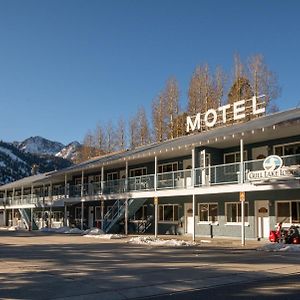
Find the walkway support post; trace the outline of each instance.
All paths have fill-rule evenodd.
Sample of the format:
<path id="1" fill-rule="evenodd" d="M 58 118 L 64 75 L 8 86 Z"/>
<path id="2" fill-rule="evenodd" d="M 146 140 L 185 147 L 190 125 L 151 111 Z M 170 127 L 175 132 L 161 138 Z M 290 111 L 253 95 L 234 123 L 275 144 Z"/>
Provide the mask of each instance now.
<path id="1" fill-rule="evenodd" d="M 68 195 L 66 194 L 68 194 L 67 183 L 67 174 L 65 174 L 64 183 L 64 226 L 67 226 L 67 207 L 66 200 Z"/>
<path id="2" fill-rule="evenodd" d="M 81 184 L 81 230 L 83 230 L 84 212 L 84 198 L 83 200 L 84 194 L 84 172 L 82 169 Z"/>
<path id="3" fill-rule="evenodd" d="M 158 232 L 158 197 L 154 197 L 154 205 L 155 221 L 155 238 L 157 238 Z"/>
<path id="4" fill-rule="evenodd" d="M 196 230 L 195 225 L 195 208 L 196 210 L 195 205 L 195 195 L 193 192 L 193 203 L 192 201 L 193 209 L 193 224 L 192 237 L 193 243 L 195 240 L 195 228 Z"/>
<path id="5" fill-rule="evenodd" d="M 157 156 L 155 156 L 155 161 L 154 176 L 154 191 L 158 190 L 157 189 Z"/>
<path id="6" fill-rule="evenodd" d="M 245 244 L 245 197 L 244 197 L 245 194 L 240 193 L 241 211 L 241 245 L 244 246 Z M 243 164 L 244 159 L 243 156 L 244 150 L 243 139 L 240 139 L 240 184 L 243 185 L 244 179 L 244 172 L 243 168 L 244 162 Z M 243 196 L 241 196 L 242 194 Z"/>
<path id="7" fill-rule="evenodd" d="M 125 212 L 124 227 L 125 235 L 128 235 L 128 199 L 126 199 L 125 202 Z"/>

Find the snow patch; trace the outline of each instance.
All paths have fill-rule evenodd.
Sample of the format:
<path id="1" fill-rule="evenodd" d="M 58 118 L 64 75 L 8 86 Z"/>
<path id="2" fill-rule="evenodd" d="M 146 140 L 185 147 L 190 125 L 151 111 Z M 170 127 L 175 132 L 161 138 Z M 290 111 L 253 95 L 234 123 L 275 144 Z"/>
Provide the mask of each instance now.
<path id="1" fill-rule="evenodd" d="M 62 227 L 58 228 L 48 228 L 44 227 L 46 228 L 42 228 L 38 231 L 45 232 L 52 232 L 56 233 L 71 234 L 82 234 L 83 232 L 83 231 L 77 228 Z"/>
<path id="2" fill-rule="evenodd" d="M 14 154 L 13 154 L 11 150 L 1 147 L 0 146 L 0 151 L 7 155 L 13 160 L 21 162 L 24 164 L 27 164 L 17 156 Z"/>
<path id="3" fill-rule="evenodd" d="M 267 244 L 261 247 L 257 248 L 258 251 L 277 252 L 300 252 L 300 244 L 289 244 L 277 243 L 273 243 L 271 244 Z"/>
<path id="4" fill-rule="evenodd" d="M 183 246 L 193 246 L 197 245 L 197 243 L 181 240 L 173 239 L 167 240 L 153 237 L 149 236 L 143 236 L 139 237 L 134 237 L 129 240 L 128 243 L 136 244 L 141 245 L 160 246 L 170 246 L 174 247 Z"/>

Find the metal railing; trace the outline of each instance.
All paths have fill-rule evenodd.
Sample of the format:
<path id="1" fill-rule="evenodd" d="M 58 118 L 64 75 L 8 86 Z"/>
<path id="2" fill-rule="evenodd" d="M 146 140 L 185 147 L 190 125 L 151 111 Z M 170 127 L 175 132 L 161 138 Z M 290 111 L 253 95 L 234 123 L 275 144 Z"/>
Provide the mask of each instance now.
<path id="1" fill-rule="evenodd" d="M 157 189 L 171 189 L 184 188 L 188 188 L 193 186 L 192 177 L 192 172 L 191 168 L 186 170 L 180 170 L 178 171 L 161 173 L 157 174 Z"/>
<path id="2" fill-rule="evenodd" d="M 47 186 L 47 195 L 43 195 L 41 189 L 32 194 L 16 195 L 12 196 L 10 195 L 5 198 L 3 194 L 1 195 L 0 202 L 1 205 L 13 205 L 36 204 L 48 201 L 54 201 L 65 197 L 65 191 L 68 197 L 73 197 L 90 196 L 94 196 L 102 194 L 122 193 L 132 191 L 136 192 L 141 191 L 150 191 L 154 189 L 155 174 L 132 177 L 127 179 L 123 179 L 107 181 L 101 183 L 97 182 L 84 184 L 82 188 L 81 184 L 73 185 L 68 184 L 67 189 L 62 185 L 58 187 L 54 187 L 50 194 Z M 193 176 L 191 169 L 182 170 L 157 174 L 157 189 L 186 189 L 194 186 L 199 187 L 212 185 L 233 184 L 241 183 L 241 162 L 227 164 L 215 165 L 204 168 L 196 168 Z M 264 159 L 245 161 L 243 164 L 243 182 L 248 182 L 247 174 L 251 171 L 255 171 L 264 170 L 263 165 Z M 299 178 L 300 174 L 300 154 L 284 156 L 282 158 L 284 167 L 288 167 L 296 172 L 295 178 Z"/>

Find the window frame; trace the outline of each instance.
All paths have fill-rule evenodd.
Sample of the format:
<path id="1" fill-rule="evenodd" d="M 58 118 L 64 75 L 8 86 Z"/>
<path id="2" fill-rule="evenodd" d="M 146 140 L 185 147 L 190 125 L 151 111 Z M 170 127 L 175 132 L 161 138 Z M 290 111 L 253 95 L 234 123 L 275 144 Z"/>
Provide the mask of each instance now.
<path id="1" fill-rule="evenodd" d="M 157 169 L 157 173 L 160 174 L 172 172 L 174 172 L 178 171 L 178 161 L 175 161 L 173 162 L 158 164 Z M 170 171 L 163 171 L 164 167 L 165 167 L 171 165 L 172 165 L 172 170 Z M 174 170 L 174 165 L 176 165 L 176 170 Z M 161 172 L 159 171 L 160 167 L 162 171 Z"/>
<path id="2" fill-rule="evenodd" d="M 239 211 L 238 207 L 240 206 L 240 212 L 241 210 L 241 204 L 243 204 L 239 201 L 232 201 L 230 202 L 225 202 L 225 216 L 226 220 L 225 221 L 225 225 L 240 225 L 243 223 L 240 221 L 235 222 L 231 221 L 228 221 L 228 205 L 232 205 L 235 204 L 236 206 L 236 211 L 237 211 L 236 215 L 236 219 L 239 220 L 239 217 L 241 220 L 241 214 L 240 217 L 238 213 Z M 245 225 L 248 226 L 249 224 L 249 202 L 247 201 L 244 202 L 245 206 Z M 246 207 L 247 205 L 247 209 Z"/>
<path id="3" fill-rule="evenodd" d="M 295 224 L 300 225 L 300 200 L 280 200 L 275 202 L 275 214 L 277 224 L 278 222 L 278 204 L 282 203 L 285 204 L 289 203 L 289 218 L 288 222 L 282 222 L 283 227 L 288 227 L 292 225 L 290 224 Z M 297 203 L 299 208 L 298 215 L 298 222 L 293 222 L 293 216 L 292 207 L 292 203 Z"/>
<path id="4" fill-rule="evenodd" d="M 219 206 L 217 202 L 207 202 L 203 203 L 198 203 L 198 214 L 199 220 L 198 224 L 207 224 L 218 225 L 219 223 Z M 208 220 L 206 221 L 200 220 L 201 215 L 200 212 L 200 206 L 202 205 L 208 205 Z M 216 205 L 217 207 L 217 212 L 216 221 L 210 221 L 210 206 L 213 206 L 211 205 Z"/>
<path id="5" fill-rule="evenodd" d="M 178 223 L 180 218 L 179 217 L 179 204 L 159 204 L 158 207 L 158 223 Z M 171 206 L 173 207 L 173 215 L 172 220 L 165 220 L 165 207 L 168 207 Z M 163 214 L 162 212 L 163 218 L 164 219 L 161 219 L 160 210 L 161 206 L 163 209 Z M 176 221 L 175 216 L 175 206 L 177 210 L 177 215 L 178 219 Z"/>
<path id="6" fill-rule="evenodd" d="M 278 155 L 281 156 L 286 156 L 287 154 L 285 154 L 285 147 L 288 146 L 296 146 L 298 143 L 300 147 L 300 141 L 297 142 L 285 143 L 281 144 L 277 144 L 273 146 L 273 152 L 274 156 L 276 152 L 276 148 L 281 147 L 282 149 L 282 155 Z M 288 154 L 290 155 L 297 155 L 297 153 L 295 154 Z"/>
<path id="7" fill-rule="evenodd" d="M 141 168 L 137 168 L 131 169 L 129 171 L 129 177 L 140 177 L 146 175 L 147 175 L 147 167 L 139 167 Z M 142 175 L 131 174 L 137 171 L 139 171 L 142 170 Z"/>

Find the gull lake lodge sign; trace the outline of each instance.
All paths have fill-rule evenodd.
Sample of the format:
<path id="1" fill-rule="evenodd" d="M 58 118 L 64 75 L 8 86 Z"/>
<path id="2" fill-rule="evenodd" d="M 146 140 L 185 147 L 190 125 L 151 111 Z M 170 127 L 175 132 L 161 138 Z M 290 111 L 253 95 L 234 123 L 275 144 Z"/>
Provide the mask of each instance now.
<path id="1" fill-rule="evenodd" d="M 207 110 L 205 113 L 199 113 L 193 116 L 187 116 L 186 121 L 186 132 L 188 133 L 196 131 L 204 131 L 218 126 L 222 126 L 252 119 L 261 116 L 265 115 L 265 102 L 263 101 L 258 102 L 258 98 L 262 98 L 265 96 L 254 96 L 247 100 L 243 100 L 237 101 L 232 104 L 227 104 L 215 109 L 212 108 Z"/>

